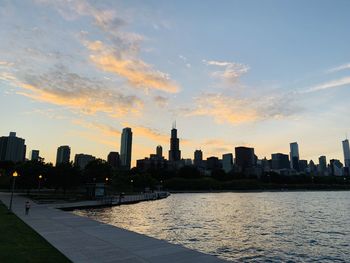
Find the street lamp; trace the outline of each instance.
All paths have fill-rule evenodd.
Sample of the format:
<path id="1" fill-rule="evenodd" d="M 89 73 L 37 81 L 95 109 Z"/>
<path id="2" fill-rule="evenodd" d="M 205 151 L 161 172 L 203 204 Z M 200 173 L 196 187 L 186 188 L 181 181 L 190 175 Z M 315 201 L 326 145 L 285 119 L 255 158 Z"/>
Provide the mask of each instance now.
<path id="1" fill-rule="evenodd" d="M 38 191 L 40 191 L 41 185 L 41 181 L 43 177 L 44 176 L 40 175 L 38 177 L 39 181 L 38 179 Z"/>
<path id="2" fill-rule="evenodd" d="M 15 187 L 15 180 L 18 175 L 19 174 L 15 171 L 12 175 L 13 179 L 12 185 L 12 189 L 10 201 L 9 209 L 12 213 L 12 205 L 13 195 Z"/>
<path id="3" fill-rule="evenodd" d="M 131 190 L 133 193 L 133 181 L 134 183 L 133 179 L 130 180 L 131 186 Z"/>
<path id="4" fill-rule="evenodd" d="M 107 176 L 105 179 L 106 185 L 108 183 L 109 179 Z"/>

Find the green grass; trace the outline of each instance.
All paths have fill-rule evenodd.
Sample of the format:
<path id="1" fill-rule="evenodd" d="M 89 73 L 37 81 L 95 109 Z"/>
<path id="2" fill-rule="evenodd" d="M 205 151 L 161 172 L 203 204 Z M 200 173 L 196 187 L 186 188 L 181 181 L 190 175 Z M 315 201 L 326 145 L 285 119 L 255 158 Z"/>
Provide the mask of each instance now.
<path id="1" fill-rule="evenodd" d="M 15 215 L 8 212 L 8 210 L 0 201 L 0 262 L 3 263 L 11 262 L 15 263 L 28 262 L 38 263 L 41 262 L 45 263 L 54 262 L 70 262 L 66 257 L 57 250 L 38 234 Z"/>

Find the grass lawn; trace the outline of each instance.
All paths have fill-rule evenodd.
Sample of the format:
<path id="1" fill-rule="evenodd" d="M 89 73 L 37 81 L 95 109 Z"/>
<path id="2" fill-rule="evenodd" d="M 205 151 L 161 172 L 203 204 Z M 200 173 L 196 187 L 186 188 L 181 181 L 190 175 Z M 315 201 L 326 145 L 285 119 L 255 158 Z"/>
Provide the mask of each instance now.
<path id="1" fill-rule="evenodd" d="M 0 201 L 0 263 L 14 262 L 12 263 L 31 262 L 70 262 L 66 257 L 57 250 L 38 234 L 28 226 L 14 214 L 8 212 L 8 210 Z"/>

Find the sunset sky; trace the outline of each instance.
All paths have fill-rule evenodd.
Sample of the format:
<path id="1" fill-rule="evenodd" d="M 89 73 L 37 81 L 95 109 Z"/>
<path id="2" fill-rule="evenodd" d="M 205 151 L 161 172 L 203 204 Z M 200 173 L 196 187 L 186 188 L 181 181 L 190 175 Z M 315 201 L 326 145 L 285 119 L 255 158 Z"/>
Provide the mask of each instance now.
<path id="1" fill-rule="evenodd" d="M 46 161 L 55 161 L 57 146 L 70 144 L 73 158 L 75 153 L 91 154 L 104 159 L 110 151 L 119 151 L 121 129 L 129 125 L 133 131 L 133 162 L 154 152 L 157 145 L 161 145 L 167 158 L 171 125 L 176 120 L 183 158 L 193 158 L 194 149 L 202 149 L 205 157 L 234 152 L 234 146 L 253 146 L 259 158 L 267 157 L 276 152 L 289 153 L 289 142 L 299 142 L 300 158 L 317 161 L 320 155 L 343 160 L 341 143 L 350 129 L 350 0 L 255 1 L 245 0 L 180 1 L 134 0 L 123 1 L 47 0 L 0 0 L 0 106 L 1 116 L 0 135 L 4 136 L 13 131 L 26 140 L 27 150 L 39 149 Z"/>

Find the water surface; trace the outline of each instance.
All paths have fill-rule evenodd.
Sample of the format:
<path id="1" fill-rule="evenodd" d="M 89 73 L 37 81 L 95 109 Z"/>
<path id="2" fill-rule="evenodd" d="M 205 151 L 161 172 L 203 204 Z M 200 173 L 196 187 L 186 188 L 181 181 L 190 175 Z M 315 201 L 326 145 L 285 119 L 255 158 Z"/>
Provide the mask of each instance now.
<path id="1" fill-rule="evenodd" d="M 108 208 L 75 211 L 74 213 L 85 216 L 110 224 L 167 241 L 233 261 L 256 262 L 266 261 L 271 262 L 350 262 L 350 192 L 263 192 L 261 193 L 209 193 L 187 194 L 174 194 L 166 199 Z"/>

